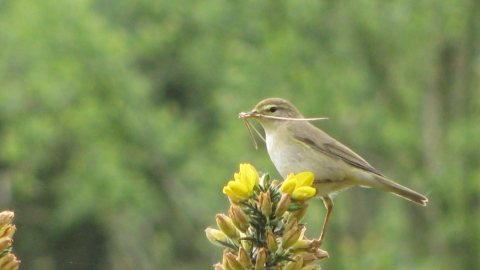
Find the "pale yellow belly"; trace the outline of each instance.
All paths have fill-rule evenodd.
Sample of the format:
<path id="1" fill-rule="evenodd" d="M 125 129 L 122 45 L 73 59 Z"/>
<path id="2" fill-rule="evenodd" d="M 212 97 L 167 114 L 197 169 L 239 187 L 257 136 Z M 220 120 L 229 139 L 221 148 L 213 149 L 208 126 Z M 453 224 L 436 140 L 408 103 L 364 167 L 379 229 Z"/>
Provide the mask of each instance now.
<path id="1" fill-rule="evenodd" d="M 317 196 L 326 196 L 328 195 L 349 187 L 353 185 L 347 178 L 345 171 L 348 168 L 346 163 L 339 159 L 333 158 L 307 146 L 297 143 L 293 143 L 285 145 L 273 145 L 271 138 L 267 138 L 267 148 L 271 159 L 280 174 L 285 178 L 288 174 L 293 173 L 295 174 L 306 171 L 312 172 L 315 176 L 316 184 L 314 185 L 317 190 Z"/>

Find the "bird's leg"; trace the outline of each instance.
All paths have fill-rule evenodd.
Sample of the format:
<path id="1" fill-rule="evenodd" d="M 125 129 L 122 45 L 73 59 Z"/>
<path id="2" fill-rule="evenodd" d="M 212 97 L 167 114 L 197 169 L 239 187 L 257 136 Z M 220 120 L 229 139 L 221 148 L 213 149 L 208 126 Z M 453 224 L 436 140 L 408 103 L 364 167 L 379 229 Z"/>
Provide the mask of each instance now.
<path id="1" fill-rule="evenodd" d="M 327 227 L 330 217 L 331 213 L 333 209 L 333 203 L 332 199 L 328 196 L 324 197 L 323 198 L 324 204 L 327 210 L 321 234 L 318 241 L 320 246 L 323 242 L 325 235 Z"/>
<path id="2" fill-rule="evenodd" d="M 318 240 L 314 240 L 313 243 L 312 242 L 314 248 L 321 246 L 321 245 L 323 242 L 325 235 L 327 227 L 330 217 L 333 207 L 333 200 L 328 196 L 322 198 L 327 211 L 324 221 L 322 231 L 320 236 Z"/>

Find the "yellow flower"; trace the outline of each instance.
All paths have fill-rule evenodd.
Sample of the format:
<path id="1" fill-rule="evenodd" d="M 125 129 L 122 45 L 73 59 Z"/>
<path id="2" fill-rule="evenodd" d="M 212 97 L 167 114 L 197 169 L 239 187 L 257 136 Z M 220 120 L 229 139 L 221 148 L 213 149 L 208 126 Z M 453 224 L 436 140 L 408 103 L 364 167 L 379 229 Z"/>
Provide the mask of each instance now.
<path id="1" fill-rule="evenodd" d="M 315 188 L 311 186 L 314 181 L 314 175 L 310 172 L 302 172 L 296 175 L 292 174 L 288 175 L 287 179 L 283 183 L 281 187 L 282 192 L 285 193 L 291 194 L 293 200 L 301 201 L 305 201 L 309 199 L 314 196 L 315 196 L 316 192 Z"/>
<path id="2" fill-rule="evenodd" d="M 283 193 L 285 193 L 292 194 L 295 189 L 297 182 L 295 177 L 294 179 L 294 174 L 292 173 L 291 175 L 290 173 L 282 184 L 281 188 Z"/>
<path id="3" fill-rule="evenodd" d="M 223 193 L 227 195 L 230 199 L 234 201 L 238 201 L 245 200 L 251 197 L 253 193 L 254 186 L 259 183 L 259 176 L 255 168 L 250 164 L 246 163 L 244 164 L 240 164 L 240 172 L 234 174 L 234 180 L 229 181 L 223 189 Z"/>
<path id="4" fill-rule="evenodd" d="M 251 164 L 245 163 L 244 164 L 240 164 L 240 176 L 242 180 L 241 181 L 243 182 L 249 187 L 250 191 L 254 191 L 253 190 L 254 185 L 259 183 L 259 177 L 258 173 L 254 167 Z"/>

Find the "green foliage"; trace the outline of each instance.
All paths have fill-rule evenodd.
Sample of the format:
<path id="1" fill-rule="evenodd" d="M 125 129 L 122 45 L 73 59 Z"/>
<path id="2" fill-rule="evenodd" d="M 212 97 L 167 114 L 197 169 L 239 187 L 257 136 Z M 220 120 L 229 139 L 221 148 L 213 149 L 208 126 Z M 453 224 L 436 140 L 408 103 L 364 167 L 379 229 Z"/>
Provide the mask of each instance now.
<path id="1" fill-rule="evenodd" d="M 480 248 L 480 152 L 480 93 L 479 89 L 480 5 L 477 1 L 213 1 L 125 1 L 58 1 L 8 0 L 0 3 L 0 181 L 0 202 L 3 208 L 13 208 L 17 214 L 16 253 L 25 269 L 186 269 L 211 267 L 213 255 L 203 235 L 203 228 L 212 225 L 210 217 L 228 204 L 220 190 L 240 161 L 254 163 L 258 169 L 277 175 L 264 146 L 254 149 L 237 113 L 249 110 L 262 98 L 273 96 L 289 99 L 307 116 L 325 116 L 331 119 L 317 123 L 325 131 L 354 149 L 378 169 L 398 182 L 428 194 L 430 201 L 425 209 L 374 190 L 349 190 L 338 195 L 324 249 L 332 256 L 321 264 L 326 269 L 478 269 Z M 324 210 L 320 202 L 317 209 L 313 202 L 307 220 L 310 229 L 321 226 Z"/>

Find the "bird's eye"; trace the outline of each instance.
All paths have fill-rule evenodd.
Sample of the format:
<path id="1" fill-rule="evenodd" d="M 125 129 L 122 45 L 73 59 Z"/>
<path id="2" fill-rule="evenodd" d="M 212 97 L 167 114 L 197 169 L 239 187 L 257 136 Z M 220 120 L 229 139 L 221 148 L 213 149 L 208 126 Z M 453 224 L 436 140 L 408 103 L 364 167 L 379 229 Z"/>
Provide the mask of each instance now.
<path id="1" fill-rule="evenodd" d="M 273 106 L 269 108 L 268 111 L 272 113 L 276 112 L 277 111 L 277 107 Z"/>

